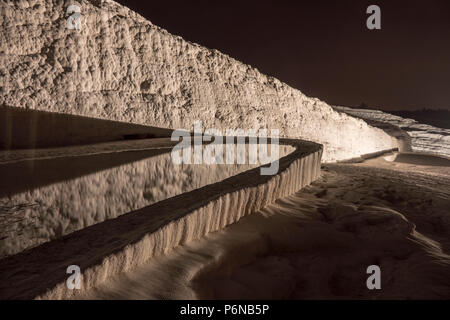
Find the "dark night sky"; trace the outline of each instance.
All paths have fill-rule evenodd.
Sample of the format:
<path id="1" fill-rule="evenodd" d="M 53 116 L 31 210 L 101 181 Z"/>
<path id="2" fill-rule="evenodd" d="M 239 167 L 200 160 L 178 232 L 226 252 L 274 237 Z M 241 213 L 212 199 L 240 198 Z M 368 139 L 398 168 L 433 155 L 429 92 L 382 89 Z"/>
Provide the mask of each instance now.
<path id="1" fill-rule="evenodd" d="M 276 77 L 310 96 L 318 97 L 330 104 L 356 106 L 364 102 L 371 107 L 388 110 L 415 109 L 426 107 L 450 109 L 450 0 L 409 1 L 395 0 L 386 1 L 346 0 L 322 1 L 254 1 L 250 0 L 228 1 L 199 0 L 195 1 L 134 1 L 118 0 L 123 4 L 138 12 L 155 24 L 190 41 L 219 50 L 258 69 L 262 72 Z M 366 7 L 374 3 L 381 7 L 382 30 L 369 31 L 366 27 Z"/>

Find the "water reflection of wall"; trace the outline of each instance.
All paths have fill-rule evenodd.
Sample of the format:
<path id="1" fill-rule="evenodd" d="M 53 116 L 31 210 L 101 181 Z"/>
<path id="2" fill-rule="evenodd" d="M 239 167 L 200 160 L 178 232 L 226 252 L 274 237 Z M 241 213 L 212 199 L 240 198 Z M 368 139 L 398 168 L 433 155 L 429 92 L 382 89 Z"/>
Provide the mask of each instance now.
<path id="1" fill-rule="evenodd" d="M 224 179 L 244 171 L 257 165 L 174 165 L 169 153 L 160 155 L 69 180 L 23 192 L 7 197 L 0 198 L 0 256 L 10 255 L 92 225 L 174 196 Z M 289 146 L 280 146 L 280 157 L 294 150 Z"/>

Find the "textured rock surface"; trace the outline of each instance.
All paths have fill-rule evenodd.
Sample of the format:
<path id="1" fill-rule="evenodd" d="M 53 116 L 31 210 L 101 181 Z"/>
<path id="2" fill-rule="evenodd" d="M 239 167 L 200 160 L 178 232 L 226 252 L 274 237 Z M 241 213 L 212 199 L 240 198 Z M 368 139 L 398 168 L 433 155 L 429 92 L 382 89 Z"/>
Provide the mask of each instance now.
<path id="1" fill-rule="evenodd" d="M 423 152 L 450 157 L 450 129 L 440 128 L 425 124 L 420 123 L 415 120 L 393 115 L 379 110 L 363 109 L 354 109 L 346 107 L 335 106 L 334 108 L 339 111 L 344 112 L 350 115 L 364 120 L 374 125 L 382 124 L 394 126 L 407 133 L 409 141 L 409 150 L 405 148 L 405 151 Z M 397 140 L 406 140 L 401 137 L 397 136 Z"/>
<path id="2" fill-rule="evenodd" d="M 58 1 L 30 0 L 0 3 L 0 105 L 64 113 L 171 128 L 190 128 L 195 119 L 203 120 L 205 127 L 257 129 L 261 128 L 280 129 L 281 136 L 300 138 L 324 144 L 324 160 L 345 159 L 393 147 L 391 138 L 381 130 L 370 127 L 365 122 L 336 112 L 321 100 L 306 97 L 301 92 L 223 54 L 183 40 L 154 25 L 134 12 L 112 1 L 80 1 L 81 15 L 81 30 L 71 30 L 66 27 L 68 2 Z"/>

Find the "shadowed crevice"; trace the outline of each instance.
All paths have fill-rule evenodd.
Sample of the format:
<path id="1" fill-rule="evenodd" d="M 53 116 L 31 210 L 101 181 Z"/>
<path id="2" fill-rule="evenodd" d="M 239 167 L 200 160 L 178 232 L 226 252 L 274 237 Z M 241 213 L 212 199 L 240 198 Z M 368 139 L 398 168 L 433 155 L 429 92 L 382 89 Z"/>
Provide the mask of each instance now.
<path id="1" fill-rule="evenodd" d="M 0 150 L 47 148 L 74 145 L 89 144 L 122 140 L 157 138 L 171 136 L 172 130 L 168 129 L 134 124 L 59 113 L 56 113 L 3 106 L 0 106 Z"/>

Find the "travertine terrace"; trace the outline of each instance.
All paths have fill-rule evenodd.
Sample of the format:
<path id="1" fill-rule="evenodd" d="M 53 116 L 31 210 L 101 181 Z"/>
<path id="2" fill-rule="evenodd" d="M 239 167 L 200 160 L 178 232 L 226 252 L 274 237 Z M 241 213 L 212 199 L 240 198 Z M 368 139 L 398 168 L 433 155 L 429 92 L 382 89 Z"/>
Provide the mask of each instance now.
<path id="1" fill-rule="evenodd" d="M 197 239 L 211 232 L 219 230 L 264 207 L 279 198 L 291 194 L 312 182 L 320 175 L 320 165 L 323 146 L 310 142 L 295 140 L 284 140 L 280 142 L 295 147 L 294 151 L 280 159 L 280 170 L 276 176 L 261 176 L 258 168 L 252 169 L 221 181 L 156 203 L 152 205 L 83 229 L 34 248 L 0 260 L 0 299 L 30 299 L 35 298 L 60 299 L 72 297 L 76 293 L 66 287 L 66 267 L 73 264 L 79 265 L 83 269 L 82 286 L 84 291 L 99 285 L 108 278 L 133 269 L 141 265 L 151 258 L 169 251 L 180 244 Z"/>

